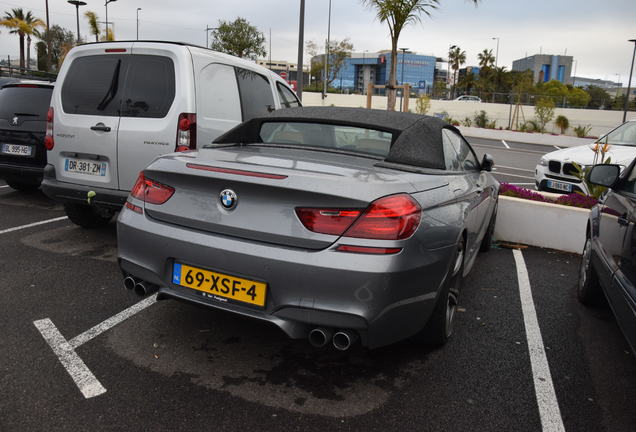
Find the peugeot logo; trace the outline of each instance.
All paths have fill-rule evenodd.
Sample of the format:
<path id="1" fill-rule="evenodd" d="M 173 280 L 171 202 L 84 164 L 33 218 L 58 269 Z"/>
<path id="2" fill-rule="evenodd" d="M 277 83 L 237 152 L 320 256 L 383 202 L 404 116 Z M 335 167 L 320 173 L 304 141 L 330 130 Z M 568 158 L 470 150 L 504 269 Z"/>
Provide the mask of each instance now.
<path id="1" fill-rule="evenodd" d="M 238 203 L 238 199 L 237 195 L 233 190 L 229 189 L 225 189 L 220 193 L 219 198 L 221 204 L 225 209 L 230 210 L 234 209 Z"/>
<path id="2" fill-rule="evenodd" d="M 18 116 L 14 116 L 12 119 L 11 125 L 13 126 L 17 126 L 19 121 L 19 120 Z"/>

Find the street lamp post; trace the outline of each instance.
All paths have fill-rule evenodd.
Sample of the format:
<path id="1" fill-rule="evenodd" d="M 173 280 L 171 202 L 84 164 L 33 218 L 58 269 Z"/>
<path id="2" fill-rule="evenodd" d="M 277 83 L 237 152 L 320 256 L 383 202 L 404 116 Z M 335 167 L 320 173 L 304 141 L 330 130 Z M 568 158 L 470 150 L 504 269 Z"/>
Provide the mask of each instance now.
<path id="1" fill-rule="evenodd" d="M 210 48 L 209 43 L 209 31 L 211 30 L 215 30 L 219 28 L 217 27 L 212 27 L 206 26 L 206 30 L 205 28 L 206 34 L 206 48 Z"/>
<path id="2" fill-rule="evenodd" d="M 402 57 L 401 78 L 401 85 L 404 85 L 404 64 L 405 54 L 408 49 L 409 48 L 400 48 L 398 49 L 402 51 Z M 404 89 L 403 87 L 401 92 L 400 107 L 400 111 L 404 110 L 403 109 L 403 99 Z"/>
<path id="3" fill-rule="evenodd" d="M 325 99 L 327 95 L 328 85 L 328 77 L 329 55 L 330 33 L 331 11 L 331 0 L 329 0 L 328 24 L 328 30 L 326 48 L 325 60 L 324 77 L 323 90 L 322 99 Z"/>
<path id="4" fill-rule="evenodd" d="M 109 23 L 108 18 L 108 5 L 109 3 L 117 1 L 118 0 L 106 0 L 105 5 L 105 15 L 106 33 L 106 39 L 107 41 L 109 37 L 108 28 Z"/>
<path id="5" fill-rule="evenodd" d="M 76 12 L 77 32 L 77 41 L 79 44 L 80 40 L 80 36 L 79 17 L 79 7 L 87 4 L 86 2 L 77 0 L 68 0 L 68 4 L 69 3 L 76 6 Z"/>
<path id="6" fill-rule="evenodd" d="M 363 53 L 362 70 L 362 94 L 365 95 L 366 93 L 365 71 L 365 55 L 368 50 L 363 50 L 362 55 Z"/>
<path id="7" fill-rule="evenodd" d="M 636 56 L 636 39 L 632 39 L 628 41 L 634 43 L 634 50 L 632 58 L 628 84 L 625 100 L 624 105 L 623 122 L 627 121 L 626 120 L 627 112 L 629 103 L 629 99 L 631 88 L 631 83 L 634 66 L 634 59 Z"/>
<path id="8" fill-rule="evenodd" d="M 139 40 L 139 11 L 143 10 L 141 9 L 143 8 L 137 8 L 136 15 L 136 39 Z"/>
<path id="9" fill-rule="evenodd" d="M 304 41 L 304 28 L 305 6 L 305 0 L 300 0 L 299 34 L 298 45 L 297 71 L 296 88 L 296 92 L 301 102 L 302 100 L 302 96 L 304 84 L 304 70 L 303 63 Z M 271 28 L 270 30 L 270 69 L 271 67 Z M 311 80 L 311 72 L 309 75 Z"/>
<path id="10" fill-rule="evenodd" d="M 498 37 L 492 37 L 492 40 L 497 40 L 496 50 L 495 67 L 495 69 L 498 65 L 498 58 L 499 44 L 500 38 Z"/>

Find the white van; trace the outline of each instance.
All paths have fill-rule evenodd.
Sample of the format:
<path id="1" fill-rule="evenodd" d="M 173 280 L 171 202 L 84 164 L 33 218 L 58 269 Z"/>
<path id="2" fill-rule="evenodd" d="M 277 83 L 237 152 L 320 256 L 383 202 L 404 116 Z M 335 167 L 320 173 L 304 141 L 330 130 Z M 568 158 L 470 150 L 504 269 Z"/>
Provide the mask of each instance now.
<path id="1" fill-rule="evenodd" d="M 132 41 L 92 43 L 73 48 L 68 54 L 59 73 L 49 111 L 45 145 L 49 151 L 42 188 L 46 195 L 64 204 L 65 211 L 71 221 L 85 227 L 98 227 L 106 224 L 124 203 L 140 171 L 158 156 L 176 151 L 186 151 L 211 143 L 215 138 L 241 122 L 275 109 L 301 105 L 293 91 L 280 76 L 249 61 L 188 44 L 168 42 Z"/>

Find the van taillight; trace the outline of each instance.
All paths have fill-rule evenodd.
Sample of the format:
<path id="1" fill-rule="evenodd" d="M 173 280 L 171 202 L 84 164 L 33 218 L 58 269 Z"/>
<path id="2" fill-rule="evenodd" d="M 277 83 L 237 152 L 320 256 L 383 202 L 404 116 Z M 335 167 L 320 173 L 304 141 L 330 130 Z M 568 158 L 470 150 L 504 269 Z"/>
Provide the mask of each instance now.
<path id="1" fill-rule="evenodd" d="M 179 152 L 197 149 L 196 148 L 196 114 L 192 113 L 181 113 L 178 118 L 177 131 L 176 146 L 175 151 Z"/>
<path id="2" fill-rule="evenodd" d="M 130 195 L 135 198 L 150 204 L 160 205 L 165 203 L 174 194 L 175 189 L 167 185 L 155 181 L 144 176 L 143 172 L 140 172 L 137 180 L 131 191 Z"/>
<path id="3" fill-rule="evenodd" d="M 398 194 L 381 198 L 371 203 L 364 211 L 348 209 L 297 208 L 296 213 L 305 227 L 314 232 L 349 237 L 370 239 L 399 240 L 405 239 L 411 236 L 419 225 L 421 217 L 421 207 L 409 194 Z"/>
<path id="4" fill-rule="evenodd" d="M 53 129 L 54 117 L 54 111 L 53 107 L 50 107 L 47 113 L 46 133 L 43 141 L 45 148 L 49 151 L 53 149 L 54 145 Z"/>

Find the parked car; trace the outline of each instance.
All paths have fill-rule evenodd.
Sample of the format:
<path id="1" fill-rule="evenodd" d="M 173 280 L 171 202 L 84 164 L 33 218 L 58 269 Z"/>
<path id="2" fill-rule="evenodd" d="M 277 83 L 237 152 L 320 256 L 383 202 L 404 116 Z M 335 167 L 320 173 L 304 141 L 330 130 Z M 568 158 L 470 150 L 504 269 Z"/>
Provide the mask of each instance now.
<path id="1" fill-rule="evenodd" d="M 52 83 L 42 81 L 10 80 L 0 88 L 0 178 L 4 179 L 11 188 L 19 190 L 33 190 L 38 189 L 42 180 L 44 166 L 46 165 L 46 150 L 43 144 L 46 130 L 47 116 L 53 89 Z"/>
<path id="2" fill-rule="evenodd" d="M 285 81 L 276 74 L 251 62 L 203 48 L 176 42 L 121 42 L 89 43 L 72 49 L 66 57 L 58 77 L 58 83 L 52 97 L 48 140 L 49 162 L 44 172 L 43 190 L 48 196 L 63 203 L 70 221 L 85 227 L 96 227 L 106 224 L 123 204 L 140 171 L 156 157 L 170 152 L 191 150 L 206 144 L 241 122 L 284 106 L 296 106 L 300 103 Z"/>
<path id="3" fill-rule="evenodd" d="M 541 157 L 535 171 L 535 182 L 537 189 L 557 193 L 571 193 L 576 192 L 589 193 L 585 184 L 577 175 L 577 170 L 574 163 L 579 164 L 582 168 L 597 163 L 602 163 L 600 151 L 605 144 L 609 147 L 604 157 L 609 159 L 612 163 L 620 165 L 624 168 L 636 157 L 636 118 L 619 126 L 600 138 L 592 146 L 586 145 L 567 148 L 548 153 Z M 599 146 L 597 157 L 594 148 L 597 142 Z"/>
<path id="4" fill-rule="evenodd" d="M 578 299 L 586 305 L 596 305 L 605 296 L 615 315 L 617 321 L 634 353 L 636 353 L 636 160 L 621 173 L 622 167 L 614 164 L 603 164 L 594 166 L 588 174 L 588 181 L 593 184 L 607 187 L 611 189 L 604 197 L 603 202 L 592 209 L 587 227 L 585 244 L 580 266 L 578 286 Z"/>
<path id="5" fill-rule="evenodd" d="M 118 219 L 118 256 L 126 287 L 143 294 L 159 289 L 158 298 L 176 298 L 273 323 L 292 338 L 308 338 L 315 347 L 330 344 L 343 351 L 358 339 L 364 346 L 376 348 L 415 335 L 419 339 L 442 345 L 451 336 L 460 288 L 464 277 L 474 265 L 478 250 L 489 249 L 497 211 L 498 182 L 491 176 L 492 158 L 486 154 L 481 162 L 457 129 L 439 119 L 413 114 L 349 108 L 312 107 L 281 110 L 246 122 L 196 152 L 166 155 L 155 160 L 141 173 Z"/>
<path id="6" fill-rule="evenodd" d="M 470 95 L 462 95 L 454 99 L 456 101 L 475 102 L 482 102 L 482 101 L 479 97 Z"/>

